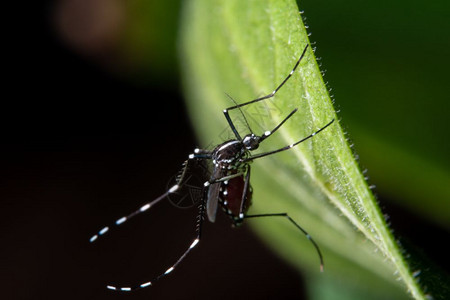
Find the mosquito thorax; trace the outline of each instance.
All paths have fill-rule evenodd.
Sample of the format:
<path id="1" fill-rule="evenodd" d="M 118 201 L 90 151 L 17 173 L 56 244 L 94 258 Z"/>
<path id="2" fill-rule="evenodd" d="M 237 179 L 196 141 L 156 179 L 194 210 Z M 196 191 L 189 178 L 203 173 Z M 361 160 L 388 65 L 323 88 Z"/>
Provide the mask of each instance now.
<path id="1" fill-rule="evenodd" d="M 216 167 L 227 168 L 244 155 L 246 151 L 243 143 L 238 140 L 229 140 L 219 145 L 213 150 L 212 155 L 213 162 Z"/>
<path id="2" fill-rule="evenodd" d="M 260 141 L 260 137 L 252 133 L 253 134 L 248 134 L 243 138 L 242 142 L 247 150 L 254 150 L 258 148 L 259 146 Z"/>

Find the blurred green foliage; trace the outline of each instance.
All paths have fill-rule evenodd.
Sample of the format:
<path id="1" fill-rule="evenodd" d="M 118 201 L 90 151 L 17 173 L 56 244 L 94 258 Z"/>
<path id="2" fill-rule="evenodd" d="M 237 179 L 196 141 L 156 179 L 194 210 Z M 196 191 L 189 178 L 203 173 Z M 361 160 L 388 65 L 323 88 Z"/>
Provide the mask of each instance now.
<path id="1" fill-rule="evenodd" d="M 158 1 L 136 0 L 125 1 L 125 22 L 120 45 L 118 50 L 125 63 L 128 67 L 128 71 L 133 80 L 144 84 L 173 85 L 178 75 L 176 44 L 180 6 L 180 1 Z"/>

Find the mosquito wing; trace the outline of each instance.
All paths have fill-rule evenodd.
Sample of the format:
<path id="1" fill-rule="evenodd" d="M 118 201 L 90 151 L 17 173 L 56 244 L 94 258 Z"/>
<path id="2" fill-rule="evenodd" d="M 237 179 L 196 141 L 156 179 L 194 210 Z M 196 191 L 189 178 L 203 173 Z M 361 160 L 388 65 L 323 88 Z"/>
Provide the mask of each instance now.
<path id="1" fill-rule="evenodd" d="M 221 182 L 217 182 L 210 185 L 208 190 L 207 201 L 206 205 L 207 211 L 208 220 L 211 222 L 215 222 L 218 203 L 219 198 L 220 190 L 222 184 Z M 224 171 L 218 168 L 215 168 L 213 172 L 212 179 L 213 180 L 219 179 L 223 177 L 224 177 Z"/>
<path id="2" fill-rule="evenodd" d="M 171 204 L 178 208 L 185 209 L 191 208 L 199 203 L 205 195 L 204 192 L 205 188 L 204 184 L 210 177 L 208 167 L 205 160 L 188 160 L 183 165 L 183 167 L 180 172 L 169 181 L 167 185 L 167 190 L 176 185 L 180 186 L 176 191 L 168 194 L 167 198 Z"/>

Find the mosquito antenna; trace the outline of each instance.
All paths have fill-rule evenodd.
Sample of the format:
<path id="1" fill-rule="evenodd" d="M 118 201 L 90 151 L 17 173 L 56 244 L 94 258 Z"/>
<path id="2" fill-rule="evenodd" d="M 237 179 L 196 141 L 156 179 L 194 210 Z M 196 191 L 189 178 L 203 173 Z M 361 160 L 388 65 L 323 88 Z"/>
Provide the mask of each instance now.
<path id="1" fill-rule="evenodd" d="M 251 131 L 249 132 L 253 134 L 253 132 L 248 122 L 246 117 L 245 116 L 245 115 L 242 110 L 238 104 L 229 94 L 225 93 L 230 100 L 236 105 L 244 120 L 248 129 Z"/>

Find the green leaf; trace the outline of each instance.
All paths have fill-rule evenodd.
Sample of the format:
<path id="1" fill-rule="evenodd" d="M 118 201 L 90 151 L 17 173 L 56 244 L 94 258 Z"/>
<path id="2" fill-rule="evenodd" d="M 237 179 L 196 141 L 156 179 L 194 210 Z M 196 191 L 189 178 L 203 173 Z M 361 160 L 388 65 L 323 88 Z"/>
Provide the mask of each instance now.
<path id="1" fill-rule="evenodd" d="M 285 152 L 256 160 L 252 165 L 253 204 L 250 213 L 286 212 L 312 235 L 323 251 L 325 262 L 325 272 L 320 274 L 318 256 L 311 244 L 287 220 L 271 218 L 250 221 L 264 240 L 293 265 L 307 271 L 313 295 L 314 285 L 321 281 L 332 282 L 330 290 L 335 291 L 343 286 L 356 288 L 345 288 L 351 295 L 361 295 L 361 290 L 371 292 L 374 298 L 393 299 L 406 298 L 408 293 L 417 299 L 424 299 L 425 295 L 414 276 L 418 270 L 410 270 L 382 215 L 370 190 L 352 154 L 340 125 L 336 122 L 315 137 Z M 227 125 L 221 110 L 234 104 L 226 97 L 225 92 L 241 103 L 272 92 L 289 73 L 309 40 L 295 1 L 190 0 L 184 7 L 181 29 L 181 57 L 183 77 L 190 114 L 195 128 L 205 145 L 218 144 Z M 261 145 L 261 152 L 276 149 L 295 142 L 317 130 L 337 117 L 311 48 L 310 47 L 294 75 L 273 98 L 260 104 L 250 105 L 243 111 L 256 134 L 272 129 L 296 107 L 299 111 L 284 124 L 280 130 Z M 242 119 L 240 113 L 235 111 L 233 118 Z M 243 135 L 247 132 L 245 126 L 239 126 Z M 316 293 L 317 298 L 327 297 Z"/>
<path id="2" fill-rule="evenodd" d="M 450 40 L 439 38 L 450 31 L 450 22 L 447 23 L 450 1 L 435 1 L 430 5 L 424 6 L 421 0 L 403 1 L 344 1 L 325 0 L 321 1 L 302 1 L 301 9 L 305 10 L 314 40 L 319 44 L 318 53 L 327 71 L 326 80 L 330 82 L 342 113 L 340 115 L 361 158 L 360 164 L 368 169 L 370 178 L 383 200 L 409 211 L 423 221 L 432 222 L 448 231 L 450 227 L 450 209 L 448 202 L 450 190 L 446 182 L 450 182 L 450 122 L 448 106 L 447 73 L 450 63 L 448 52 Z"/>

